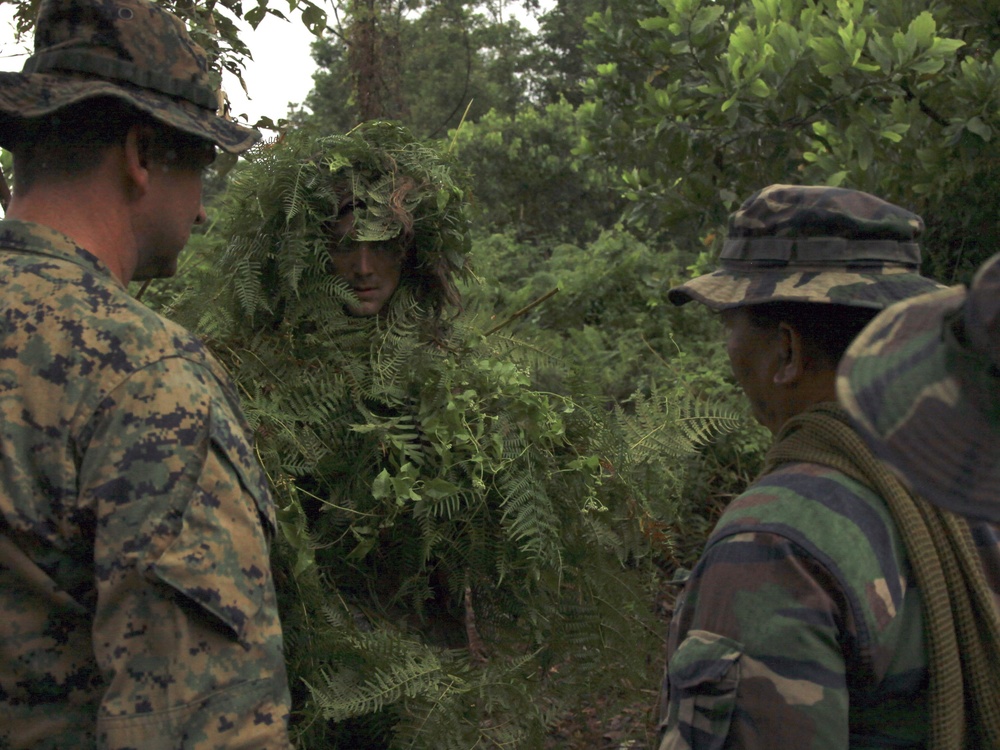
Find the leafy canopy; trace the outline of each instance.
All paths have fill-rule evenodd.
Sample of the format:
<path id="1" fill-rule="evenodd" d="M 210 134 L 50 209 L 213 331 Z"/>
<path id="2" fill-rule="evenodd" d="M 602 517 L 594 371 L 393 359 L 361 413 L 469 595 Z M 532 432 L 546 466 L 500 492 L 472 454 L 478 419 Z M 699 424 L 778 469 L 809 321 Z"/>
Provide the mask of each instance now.
<path id="1" fill-rule="evenodd" d="M 723 223 L 727 213 L 752 191 L 774 182 L 842 185 L 868 191 L 921 212 L 930 228 L 927 245 L 939 254 L 936 268 L 967 264 L 992 250 L 985 246 L 955 258 L 949 249 L 984 223 L 995 238 L 997 223 L 988 186 L 1000 178 L 996 135 L 1000 122 L 1000 49 L 996 29 L 998 3 L 966 4 L 904 0 L 610 0 L 606 10 L 589 18 L 588 53 L 595 69 L 581 113 L 589 121 L 587 149 L 619 164 L 622 181 L 632 202 L 631 218 L 649 229 L 681 228 L 695 236 Z"/>

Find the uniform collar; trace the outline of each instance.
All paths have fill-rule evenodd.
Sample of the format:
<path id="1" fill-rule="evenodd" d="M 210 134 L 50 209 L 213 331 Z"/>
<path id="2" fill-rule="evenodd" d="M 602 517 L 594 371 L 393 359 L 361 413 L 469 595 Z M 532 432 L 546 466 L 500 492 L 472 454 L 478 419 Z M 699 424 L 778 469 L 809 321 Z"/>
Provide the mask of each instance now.
<path id="1" fill-rule="evenodd" d="M 75 263 L 90 272 L 109 280 L 124 288 L 123 284 L 114 275 L 106 264 L 87 250 L 77 245 L 73 239 L 61 232 L 45 225 L 13 219 L 0 220 L 0 250 L 12 250 L 51 257 Z"/>

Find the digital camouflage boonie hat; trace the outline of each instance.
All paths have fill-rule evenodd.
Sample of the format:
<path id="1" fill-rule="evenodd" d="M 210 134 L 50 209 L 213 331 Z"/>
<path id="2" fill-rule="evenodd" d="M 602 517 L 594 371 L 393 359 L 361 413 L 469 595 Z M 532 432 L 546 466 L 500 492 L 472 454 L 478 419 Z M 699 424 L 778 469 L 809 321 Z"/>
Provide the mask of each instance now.
<path id="1" fill-rule="evenodd" d="M 837 379 L 837 396 L 875 452 L 901 474 L 917 494 L 944 509 L 978 519 L 1000 522 L 1000 254 L 981 266 L 968 292 L 957 286 L 910 299 L 881 312 L 852 343 L 841 362 Z"/>
<path id="2" fill-rule="evenodd" d="M 8 148 L 14 124 L 26 119 L 43 117 L 69 105 L 98 96 L 110 96 L 122 99 L 165 124 L 211 141 L 229 153 L 242 153 L 261 137 L 258 132 L 216 115 L 219 94 L 211 82 L 207 54 L 190 37 L 180 19 L 145 0 L 42 0 L 35 28 L 35 53 L 26 61 L 21 73 L 0 73 L 0 144 Z"/>
<path id="3" fill-rule="evenodd" d="M 668 299 L 677 306 L 695 300 L 717 310 L 765 302 L 788 301 L 827 303 L 881 309 L 892 303 L 940 287 L 937 283 L 919 275 L 920 249 L 917 239 L 925 226 L 919 216 L 867 193 L 841 188 L 774 184 L 751 195 L 730 218 L 728 234 L 720 256 L 720 269 L 669 290 Z"/>

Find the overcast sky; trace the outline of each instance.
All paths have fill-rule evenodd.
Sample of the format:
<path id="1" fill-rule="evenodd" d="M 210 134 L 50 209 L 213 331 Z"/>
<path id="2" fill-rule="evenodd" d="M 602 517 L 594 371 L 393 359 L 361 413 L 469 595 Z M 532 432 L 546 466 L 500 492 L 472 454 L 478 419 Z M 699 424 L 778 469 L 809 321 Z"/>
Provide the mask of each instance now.
<path id="1" fill-rule="evenodd" d="M 302 24 L 296 14 L 289 23 L 268 15 L 254 32 L 248 29 L 241 36 L 251 51 L 254 60 L 247 62 L 244 77 L 251 99 L 247 98 L 236 79 L 228 74 L 224 76 L 223 85 L 230 100 L 232 112 L 237 116 L 247 114 L 247 121 L 254 123 L 264 115 L 275 121 L 287 115 L 289 103 L 297 104 L 302 103 L 312 87 L 312 75 L 316 67 L 310 56 L 310 44 L 314 37 Z M 13 5 L 0 3 L 0 71 L 20 71 L 26 57 L 32 52 L 31 39 L 16 44 L 12 20 Z M 534 19 L 524 17 L 513 2 L 508 5 L 508 11 L 521 18 L 521 22 L 530 29 L 537 28 Z M 551 5 L 543 0 L 542 7 Z"/>

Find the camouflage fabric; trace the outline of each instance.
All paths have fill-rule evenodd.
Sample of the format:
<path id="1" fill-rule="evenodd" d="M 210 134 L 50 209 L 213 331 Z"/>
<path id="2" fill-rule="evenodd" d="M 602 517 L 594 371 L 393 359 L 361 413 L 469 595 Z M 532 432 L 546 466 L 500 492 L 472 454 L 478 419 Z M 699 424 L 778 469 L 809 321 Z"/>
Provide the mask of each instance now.
<path id="1" fill-rule="evenodd" d="M 26 62 L 21 73 L 0 73 L 0 145 L 9 148 L 19 120 L 49 115 L 60 108 L 101 95 L 120 98 L 165 124 L 211 141 L 230 153 L 241 153 L 260 138 L 260 132 L 215 115 L 220 101 L 205 51 L 191 40 L 183 24 L 176 17 L 146 0 L 42 0 L 35 29 L 35 53 Z"/>
<path id="2" fill-rule="evenodd" d="M 868 488 L 834 469 L 807 463 L 791 463 L 763 476 L 729 506 L 717 525 L 678 602 L 668 638 L 668 664 L 662 694 L 662 750 L 722 748 L 821 750 L 927 747 L 927 671 L 922 604 L 901 539 L 884 502 Z M 972 534 L 991 589 L 1000 606 L 1000 527 L 973 523 Z"/>
<path id="3" fill-rule="evenodd" d="M 1000 522 L 1000 292 L 1000 255 L 992 257 L 977 273 L 968 292 L 958 287 L 914 298 L 879 314 L 853 343 L 841 363 L 837 381 L 838 397 L 876 454 L 895 468 L 921 496 L 942 508 L 974 518 Z"/>
<path id="4" fill-rule="evenodd" d="M 286 726 L 289 701 L 274 589 L 269 567 L 268 533 L 274 526 L 274 509 L 263 475 L 247 440 L 237 397 L 225 373 L 196 338 L 137 303 L 99 260 L 58 232 L 38 225 L 6 220 L 0 226 L 0 510 L 0 748 L 195 749 L 289 747 Z"/>
<path id="5" fill-rule="evenodd" d="M 730 218 L 728 236 L 720 256 L 720 269 L 669 290 L 668 297 L 675 306 L 695 300 L 717 310 L 764 302 L 787 301 L 830 303 L 878 309 L 941 286 L 919 275 L 920 247 L 917 241 L 924 227 L 921 217 L 869 194 L 849 189 L 807 186 L 773 185 L 752 194 Z"/>

